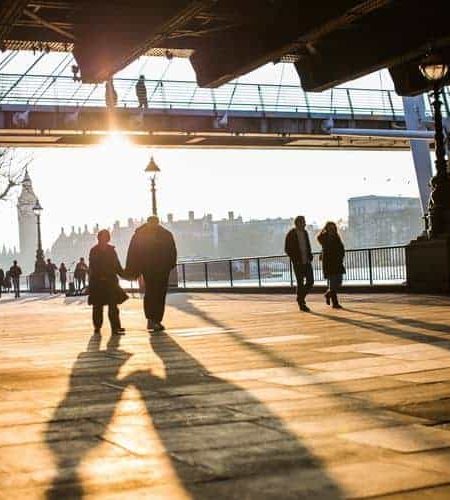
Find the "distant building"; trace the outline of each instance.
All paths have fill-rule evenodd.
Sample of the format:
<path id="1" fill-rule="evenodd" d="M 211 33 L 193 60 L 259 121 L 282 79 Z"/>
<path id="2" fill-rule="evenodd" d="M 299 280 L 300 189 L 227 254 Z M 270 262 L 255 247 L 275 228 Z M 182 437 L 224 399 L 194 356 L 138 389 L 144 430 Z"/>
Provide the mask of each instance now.
<path id="1" fill-rule="evenodd" d="M 407 244 L 411 240 L 416 238 L 423 230 L 421 207 L 420 200 L 416 198 L 381 196 L 370 195 L 351 198 L 348 201 L 348 227 L 347 242 L 348 248 L 358 248 L 401 245 Z"/>

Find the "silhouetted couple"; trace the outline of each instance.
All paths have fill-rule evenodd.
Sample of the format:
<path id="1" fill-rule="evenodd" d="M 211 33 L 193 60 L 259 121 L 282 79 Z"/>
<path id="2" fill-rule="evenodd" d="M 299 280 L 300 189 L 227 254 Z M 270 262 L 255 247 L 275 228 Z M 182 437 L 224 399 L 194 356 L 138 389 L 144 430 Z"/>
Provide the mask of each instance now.
<path id="1" fill-rule="evenodd" d="M 137 229 L 130 242 L 125 270 L 121 265 L 114 247 L 109 244 L 110 234 L 108 230 L 103 230 L 98 233 L 98 244 L 91 249 L 89 259 L 89 304 L 93 306 L 93 320 L 95 332 L 99 333 L 103 322 L 103 307 L 108 305 L 108 314 L 113 334 L 124 334 L 124 329 L 121 325 L 118 305 L 122 303 L 127 299 L 127 295 L 120 287 L 118 277 L 126 279 L 136 279 L 142 276 L 145 285 L 144 310 L 147 321 L 147 329 L 156 332 L 164 330 L 162 322 L 170 272 L 176 265 L 177 254 L 173 235 L 159 224 L 159 219 L 155 216 L 151 216 L 146 223 Z"/>
<path id="2" fill-rule="evenodd" d="M 309 236 L 306 230 L 306 222 L 304 216 L 297 216 L 294 221 L 295 226 L 287 233 L 285 241 L 285 252 L 290 257 L 296 278 L 297 284 L 297 300 L 300 310 L 304 312 L 311 312 L 305 300 L 314 283 L 314 277 L 312 265 L 313 257 Z M 342 283 L 342 277 L 345 272 L 343 263 L 345 250 L 340 237 L 338 233 L 336 224 L 328 221 L 319 234 L 317 239 L 322 247 L 322 253 L 321 258 L 324 278 L 328 280 L 328 289 L 325 295 L 326 303 L 334 308 L 341 308 L 338 301 L 337 292 Z"/>

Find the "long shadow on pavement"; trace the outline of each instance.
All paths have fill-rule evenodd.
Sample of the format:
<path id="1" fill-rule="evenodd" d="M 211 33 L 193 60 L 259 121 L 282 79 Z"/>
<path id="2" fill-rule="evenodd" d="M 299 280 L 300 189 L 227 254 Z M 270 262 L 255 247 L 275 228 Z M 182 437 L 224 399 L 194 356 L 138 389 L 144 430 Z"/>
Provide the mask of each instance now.
<path id="1" fill-rule="evenodd" d="M 79 476 L 79 468 L 83 459 L 90 451 L 101 443 L 93 429 L 93 423 L 89 419 L 96 415 L 96 411 L 100 411 L 103 420 L 110 423 L 116 406 L 123 395 L 119 385 L 113 389 L 100 385 L 105 381 L 114 383 L 117 379 L 120 368 L 124 365 L 132 354 L 119 350 L 119 336 L 111 337 L 106 350 L 100 350 L 101 336 L 95 334 L 90 338 L 86 351 L 79 354 L 70 374 L 69 388 L 64 398 L 55 410 L 45 432 L 45 440 L 48 447 L 54 455 L 57 469 L 53 482 L 46 494 L 47 499 L 58 500 L 65 498 L 77 499 L 83 497 L 83 489 L 82 482 Z M 99 389 L 92 390 L 96 384 Z"/>
<path id="2" fill-rule="evenodd" d="M 151 347 L 165 365 L 165 378 L 157 380 L 147 371 L 137 371 L 126 378 L 127 384 L 133 384 L 141 394 L 154 428 L 170 459 L 178 479 L 192 499 L 269 498 L 326 498 L 341 499 L 343 495 L 339 488 L 329 476 L 320 460 L 312 454 L 270 409 L 248 391 L 237 385 L 213 375 L 167 334 L 151 336 Z M 148 394 L 156 388 L 159 393 L 165 393 L 183 406 L 173 410 L 160 412 L 159 404 Z M 241 403 L 246 405 L 246 411 L 238 410 Z"/>

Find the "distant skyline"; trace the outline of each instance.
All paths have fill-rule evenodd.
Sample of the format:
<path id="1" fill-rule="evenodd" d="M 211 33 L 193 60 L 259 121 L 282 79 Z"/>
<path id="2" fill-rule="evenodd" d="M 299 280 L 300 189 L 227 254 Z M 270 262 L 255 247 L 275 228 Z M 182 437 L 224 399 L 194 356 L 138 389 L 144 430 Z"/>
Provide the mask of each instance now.
<path id="1" fill-rule="evenodd" d="M 59 233 L 61 226 L 93 226 L 97 223 L 102 227 L 111 226 L 117 219 L 124 225 L 128 218 L 148 217 L 150 210 L 150 182 L 143 172 L 152 152 L 161 169 L 157 181 L 159 212 L 164 220 L 170 212 L 176 219 L 187 218 L 188 210 L 193 210 L 198 218 L 210 212 L 216 218 L 225 218 L 230 210 L 246 219 L 257 218 L 291 217 L 301 213 L 311 222 L 321 223 L 328 219 L 338 219 L 347 217 L 347 199 L 353 196 L 376 194 L 383 195 L 419 196 L 410 152 L 362 151 L 339 150 L 325 151 L 293 150 L 221 150 L 151 149 L 121 144 L 120 140 L 112 139 L 108 144 L 86 148 L 51 148 L 32 151 L 34 159 L 29 168 L 35 191 L 43 206 L 42 222 L 43 244 L 48 249 Z M 120 74 L 124 75 L 144 73 L 149 78 L 164 77 L 190 80 L 194 78 L 192 69 L 186 60 L 175 60 L 171 63 L 162 58 L 142 58 Z M 0 248 L 4 243 L 8 248 L 18 244 L 17 214 L 14 200 L 0 204 Z M 238 80 L 279 83 L 299 82 L 292 65 L 275 65 L 270 64 Z M 383 71 L 345 85 L 372 88 L 393 88 L 387 72 Z M 17 61 L 10 72 L 23 70 L 26 64 L 19 65 Z M 51 63 L 48 64 L 39 71 L 51 71 Z M 27 53 L 28 63 L 33 57 Z"/>

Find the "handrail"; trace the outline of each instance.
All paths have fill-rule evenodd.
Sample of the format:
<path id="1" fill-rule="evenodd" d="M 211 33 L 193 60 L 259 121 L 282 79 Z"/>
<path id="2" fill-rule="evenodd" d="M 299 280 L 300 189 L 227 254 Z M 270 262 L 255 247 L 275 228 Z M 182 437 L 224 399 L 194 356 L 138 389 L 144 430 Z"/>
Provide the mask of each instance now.
<path id="1" fill-rule="evenodd" d="M 203 259 L 195 260 L 179 261 L 178 264 L 196 264 L 213 263 L 222 262 L 248 260 L 257 259 L 269 259 L 282 258 L 289 257 L 285 254 L 279 254 L 275 255 L 260 255 L 240 257 L 226 257 L 215 259 Z M 382 250 L 399 249 L 404 248 L 404 245 L 395 245 L 391 246 L 381 246 L 377 247 L 357 248 L 346 249 L 345 252 L 354 252 L 374 250 Z M 322 254 L 318 251 L 316 252 L 312 252 L 313 256 Z"/>
<path id="2" fill-rule="evenodd" d="M 284 84 L 237 82 L 227 83 L 216 89 L 205 89 L 198 87 L 195 81 L 177 80 L 147 79 L 146 83 L 150 108 L 173 109 L 179 107 L 186 109 L 208 109 L 213 111 L 222 108 L 228 111 L 241 110 L 266 113 L 280 111 L 333 114 L 347 114 L 351 116 L 361 114 L 367 116 L 388 116 L 392 118 L 403 115 L 403 104 L 401 98 L 392 90 L 363 89 L 342 87 L 320 93 L 306 93 L 300 85 Z M 64 104 L 85 106 L 100 105 L 104 107 L 104 87 L 93 84 L 82 84 L 73 81 L 72 77 L 64 75 L 27 74 L 23 76 L 18 85 L 16 83 L 20 75 L 4 72 L 0 77 L 0 95 L 7 96 L 0 103 L 25 103 L 29 105 L 36 105 L 40 103 L 64 105 Z M 130 85 L 137 80 L 130 78 L 115 78 L 114 83 L 118 96 L 118 107 L 137 107 L 137 98 L 129 92 Z M 51 76 L 53 84 L 44 92 L 35 97 L 36 88 L 41 86 Z"/>

